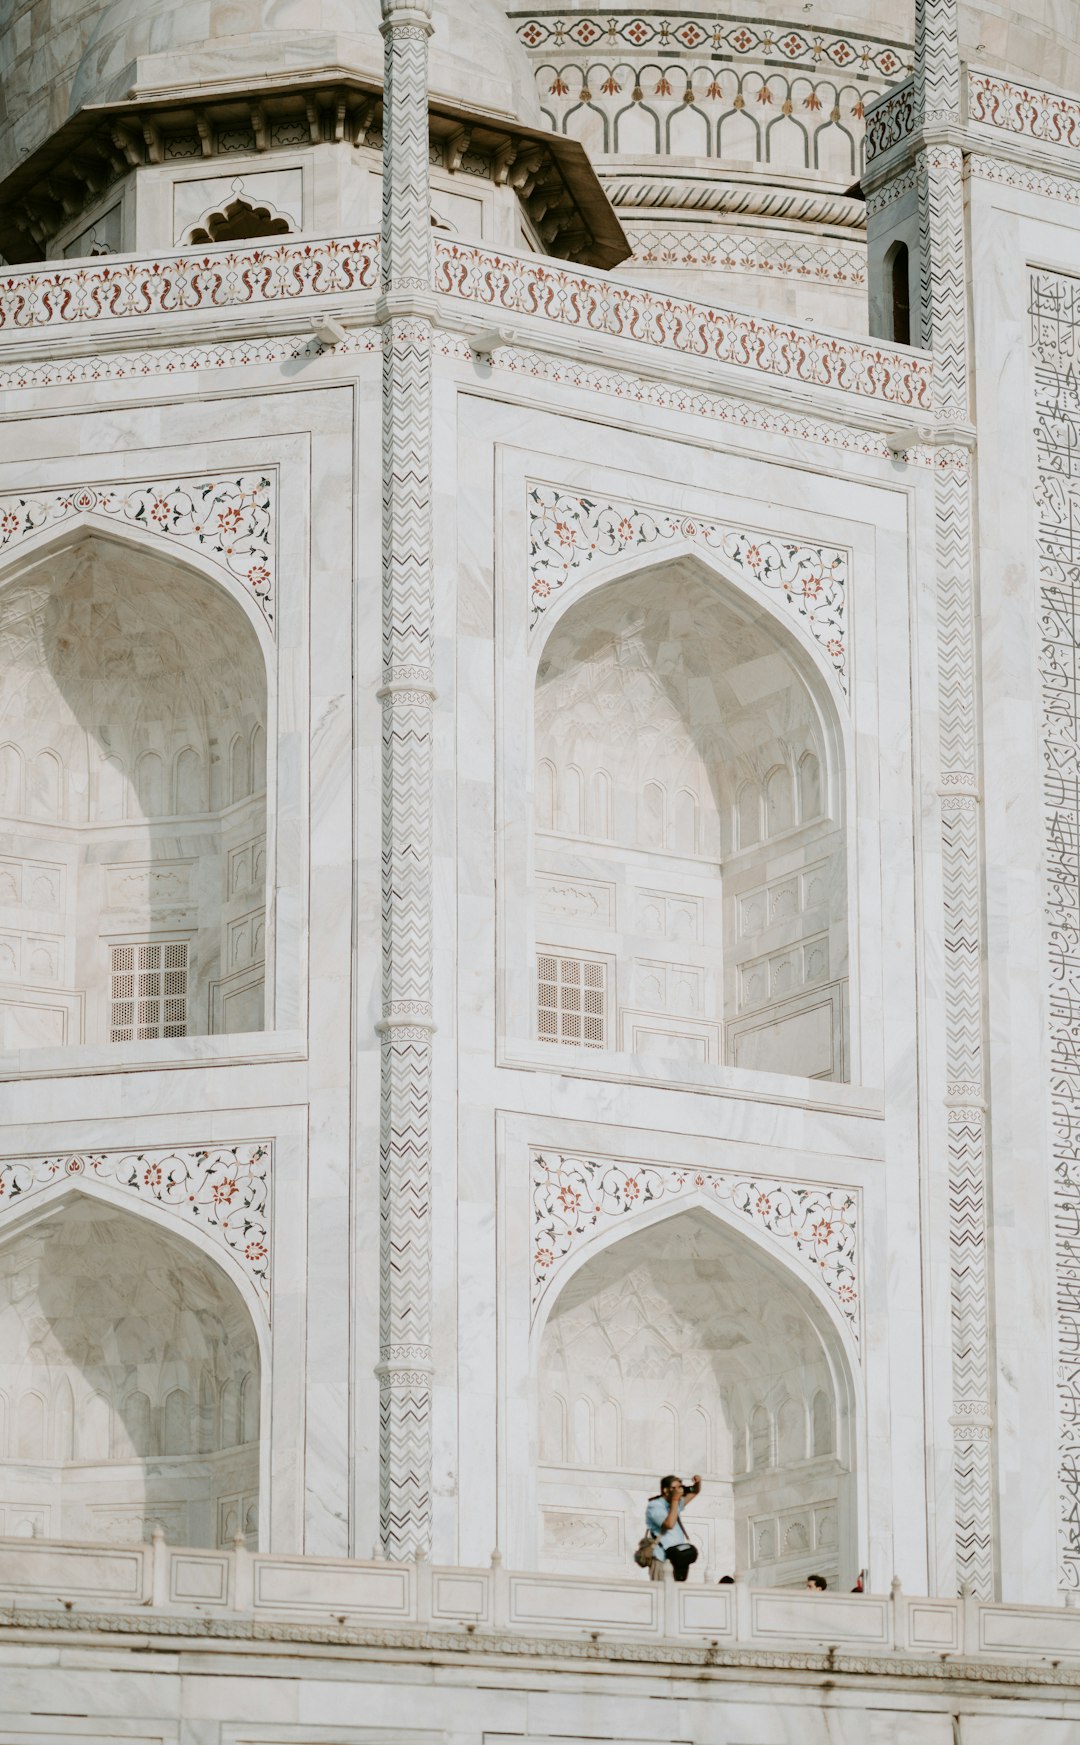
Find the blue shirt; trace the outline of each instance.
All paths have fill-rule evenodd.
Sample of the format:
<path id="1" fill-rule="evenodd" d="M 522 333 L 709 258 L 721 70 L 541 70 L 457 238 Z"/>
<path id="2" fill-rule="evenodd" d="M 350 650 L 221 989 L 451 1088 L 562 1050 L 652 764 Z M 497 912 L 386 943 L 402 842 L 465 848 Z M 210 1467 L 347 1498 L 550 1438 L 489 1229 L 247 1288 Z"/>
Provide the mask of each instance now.
<path id="1" fill-rule="evenodd" d="M 649 1531 L 658 1536 L 654 1552 L 655 1558 L 661 1561 L 666 1560 L 664 1548 L 689 1542 L 681 1523 L 683 1504 L 678 1504 L 678 1518 L 675 1526 L 663 1532 L 663 1525 L 668 1516 L 670 1508 L 669 1501 L 661 1495 L 649 1500 L 646 1507 L 646 1525 Z"/>

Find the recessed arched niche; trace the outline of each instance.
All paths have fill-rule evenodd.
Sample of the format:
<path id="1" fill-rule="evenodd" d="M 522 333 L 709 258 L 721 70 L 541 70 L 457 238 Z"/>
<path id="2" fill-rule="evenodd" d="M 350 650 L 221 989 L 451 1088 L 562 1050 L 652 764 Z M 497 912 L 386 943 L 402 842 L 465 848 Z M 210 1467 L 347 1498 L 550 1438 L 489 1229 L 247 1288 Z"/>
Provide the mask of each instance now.
<path id="1" fill-rule="evenodd" d="M 830 688 L 796 635 L 765 609 L 688 556 L 600 586 L 567 607 L 540 653 L 535 683 L 532 889 L 535 957 L 534 1026 L 542 1043 L 677 1060 L 683 1072 L 720 1065 L 838 1081 L 847 1078 L 848 915 L 842 736 Z"/>
<path id="2" fill-rule="evenodd" d="M 739 1573 L 761 1586 L 800 1583 L 812 1570 L 835 1582 L 853 1577 L 857 1562 L 854 1513 L 854 1390 L 843 1343 L 807 1285 L 751 1242 L 702 1209 L 690 1209 L 622 1238 L 583 1264 L 566 1282 L 543 1327 L 535 1376 L 540 1567 L 597 1575 L 630 1573 L 630 1554 L 644 1530 L 644 1507 L 665 1474 L 703 1475 L 703 1495 L 687 1508 L 686 1527 L 702 1556 L 693 1580 Z"/>
<path id="3" fill-rule="evenodd" d="M 253 1549 L 258 1545 L 260 1353 L 253 1321 L 238 1289 L 221 1268 L 182 1236 L 173 1236 L 145 1218 L 75 1192 L 60 1206 L 0 1244 L 0 1457 L 4 1472 L 0 1533 L 81 1541 L 133 1542 L 147 1539 L 159 1523 L 171 1543 L 200 1546 L 231 1545 L 240 1534 Z"/>
<path id="4" fill-rule="evenodd" d="M 131 1045 L 195 1035 L 260 1031 L 267 1026 L 266 832 L 267 696 L 264 659 L 256 631 L 226 589 L 178 561 L 122 539 L 87 533 L 28 562 L 0 591 L 0 1048 L 109 1043 Z"/>

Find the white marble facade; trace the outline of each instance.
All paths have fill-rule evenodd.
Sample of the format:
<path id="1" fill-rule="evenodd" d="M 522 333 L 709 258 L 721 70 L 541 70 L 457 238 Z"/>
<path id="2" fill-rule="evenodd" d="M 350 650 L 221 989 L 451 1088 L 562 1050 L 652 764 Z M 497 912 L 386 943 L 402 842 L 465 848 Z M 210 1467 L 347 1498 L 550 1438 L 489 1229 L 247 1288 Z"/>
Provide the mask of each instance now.
<path id="1" fill-rule="evenodd" d="M 386 47 L 372 0 L 192 6 L 21 0 L 0 24 L 0 412 L 0 1657 L 5 1739 L 152 1738 L 190 1745 L 588 1739 L 779 1745 L 1070 1745 L 1080 1737 L 1077 1122 L 1076 358 L 1080 352 L 1080 103 L 1073 23 L 935 0 L 909 18 L 866 3 L 808 21 L 757 1 L 735 16 L 384 3 Z M 632 1565 L 645 1502 L 667 1471 L 704 1476 L 689 1522 L 702 1554 L 684 1591 Z M 137 1697 L 117 1643 L 145 1628 Z"/>

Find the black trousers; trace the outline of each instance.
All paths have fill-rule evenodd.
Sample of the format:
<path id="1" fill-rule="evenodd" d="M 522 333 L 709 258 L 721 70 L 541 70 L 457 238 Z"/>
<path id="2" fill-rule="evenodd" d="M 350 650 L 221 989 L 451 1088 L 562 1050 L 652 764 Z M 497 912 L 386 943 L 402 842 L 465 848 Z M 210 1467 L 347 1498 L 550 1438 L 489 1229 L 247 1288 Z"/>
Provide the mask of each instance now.
<path id="1" fill-rule="evenodd" d="M 666 1560 L 672 1565 L 674 1581 L 685 1582 L 690 1568 L 698 1559 L 698 1549 L 694 1545 L 686 1543 L 667 1547 L 665 1551 Z"/>

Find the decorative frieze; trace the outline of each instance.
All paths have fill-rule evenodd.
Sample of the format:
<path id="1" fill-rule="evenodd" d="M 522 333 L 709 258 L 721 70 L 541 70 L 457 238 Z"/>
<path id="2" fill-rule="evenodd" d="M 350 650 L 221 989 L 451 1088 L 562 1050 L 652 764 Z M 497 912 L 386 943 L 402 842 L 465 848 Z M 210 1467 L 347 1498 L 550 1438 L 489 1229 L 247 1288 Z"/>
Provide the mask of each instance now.
<path id="1" fill-rule="evenodd" d="M 908 78 L 904 83 L 875 101 L 867 110 L 865 125 L 865 160 L 868 167 L 912 135 L 917 125 L 916 96 L 914 81 Z"/>
<path id="2" fill-rule="evenodd" d="M 814 1278 L 858 1340 L 860 1335 L 859 1238 L 859 1190 L 839 1186 L 768 1178 L 539 1150 L 532 1153 L 533 1256 L 533 1312 L 560 1276 L 565 1260 L 579 1249 L 583 1241 L 660 1204 L 676 1209 L 681 1200 L 697 1199 L 723 1206 L 727 1215 L 764 1235 L 781 1255 Z"/>
<path id="3" fill-rule="evenodd" d="M 0 1231 L 6 1214 L 66 1180 L 73 1184 L 102 1182 L 131 1200 L 133 1207 L 149 1203 L 175 1217 L 180 1227 L 198 1227 L 207 1237 L 223 1246 L 251 1281 L 269 1312 L 271 1269 L 270 1236 L 270 1194 L 272 1147 L 268 1141 L 225 1147 L 199 1148 L 193 1147 L 69 1152 L 45 1156 L 0 1159 Z"/>
<path id="4" fill-rule="evenodd" d="M 930 360 L 881 344 L 784 324 L 555 266 L 540 257 L 503 254 L 442 237 L 435 242 L 435 289 L 488 310 L 539 317 L 570 329 L 646 345 L 692 360 L 709 361 L 892 405 L 930 410 L 933 367 Z M 331 293 L 374 289 L 379 241 L 367 236 L 351 241 L 310 242 L 239 254 L 176 256 L 165 264 L 148 261 L 13 273 L 0 280 L 0 332 L 33 328 L 75 330 L 83 323 L 192 313 L 204 309 L 275 304 Z M 246 363 L 250 347 L 233 343 L 196 352 L 197 368 Z M 49 365 L 46 380 L 96 379 L 114 372 L 107 360 L 73 376 L 69 364 Z M 35 364 L 22 360 L 4 371 L 14 385 L 39 385 Z M 280 351 L 256 340 L 251 361 L 275 361 Z M 120 373 L 156 373 L 131 361 Z"/>
<path id="5" fill-rule="evenodd" d="M 270 626 L 274 623 L 276 550 L 276 475 L 258 472 L 218 477 L 111 484 L 86 484 L 28 495 L 0 495 L 0 551 L 9 550 L 32 535 L 86 514 L 101 516 L 159 538 L 166 544 L 200 551 L 222 564 L 253 597 Z"/>
<path id="6" fill-rule="evenodd" d="M 530 52 L 559 50 L 616 51 L 620 54 L 645 50 L 665 58 L 680 51 L 728 61 L 773 61 L 786 65 L 813 68 L 829 67 L 865 77 L 875 73 L 891 80 L 911 64 L 910 48 L 903 43 L 828 31 L 808 30 L 804 24 L 790 24 L 709 13 L 631 12 L 598 15 L 563 12 L 512 13 L 519 38 Z"/>
<path id="7" fill-rule="evenodd" d="M 1034 89 L 1003 77 L 969 70 L 967 76 L 968 118 L 970 122 L 1067 150 L 1080 151 L 1080 101 L 1044 90 Z"/>
<path id="8" fill-rule="evenodd" d="M 285 243 L 241 249 L 226 248 L 178 252 L 161 259 L 118 262 L 110 258 L 61 267 L 36 268 L 0 274 L 0 335 L 31 328 L 69 329 L 84 322 L 103 322 L 292 302 L 303 298 L 375 289 L 378 283 L 378 238 L 362 237 Z"/>
<path id="9" fill-rule="evenodd" d="M 682 541 L 715 553 L 753 588 L 774 599 L 792 614 L 797 624 L 822 653 L 843 691 L 847 691 L 845 611 L 848 557 L 842 548 L 781 540 L 772 535 L 684 514 L 647 510 L 634 504 L 580 496 L 549 485 L 531 484 L 528 491 L 529 527 L 530 628 L 541 620 L 555 597 L 566 590 L 597 560 L 639 555 L 643 548 L 656 546 L 658 559 L 665 544 Z"/>
<path id="10" fill-rule="evenodd" d="M 1051 1154 L 1055 1256 L 1060 1585 L 1074 1594 L 1080 1587 L 1080 396 L 1076 363 L 1080 352 L 1080 279 L 1034 271 L 1030 279 L 1030 343 L 1034 368 L 1038 481 L 1036 507 L 1041 641 L 1042 740 L 1049 1002 Z"/>
<path id="11" fill-rule="evenodd" d="M 972 153 L 966 158 L 965 167 L 968 176 L 1071 205 L 1080 204 L 1080 160 L 1061 165 L 1072 174 L 1051 175 L 1034 170 L 1024 165 Z"/>
<path id="12" fill-rule="evenodd" d="M 815 387 L 834 389 L 879 402 L 929 410 L 933 399 L 933 367 L 929 359 L 880 343 L 824 334 L 755 316 L 717 308 L 552 265 L 536 258 L 499 254 L 479 246 L 442 238 L 435 240 L 436 289 L 489 310 L 538 317 L 571 329 L 642 344 L 696 360 L 708 360 Z"/>
<path id="13" fill-rule="evenodd" d="M 866 247 L 861 243 L 832 242 L 819 237 L 777 236 L 770 232 L 741 232 L 700 225 L 662 227 L 626 222 L 625 229 L 633 250 L 633 265 L 698 270 L 716 269 L 769 275 L 774 278 L 792 278 L 820 284 L 861 289 L 866 285 Z"/>

